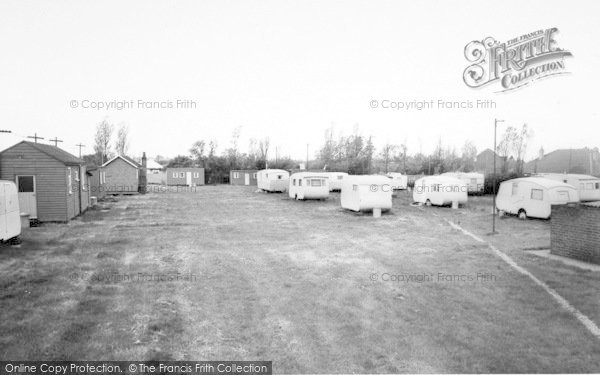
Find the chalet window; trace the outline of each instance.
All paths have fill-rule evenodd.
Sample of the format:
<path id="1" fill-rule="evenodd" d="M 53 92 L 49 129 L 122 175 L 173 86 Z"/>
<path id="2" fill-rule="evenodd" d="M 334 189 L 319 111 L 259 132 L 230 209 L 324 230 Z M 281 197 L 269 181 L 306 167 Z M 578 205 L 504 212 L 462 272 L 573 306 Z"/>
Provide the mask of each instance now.
<path id="1" fill-rule="evenodd" d="M 180 172 L 179 175 L 180 178 L 185 178 L 185 172 Z"/>
<path id="2" fill-rule="evenodd" d="M 543 200 L 543 190 L 539 189 L 532 189 L 531 192 L 531 199 L 538 200 Z"/>
<path id="3" fill-rule="evenodd" d="M 200 173 L 198 172 L 194 172 L 193 175 L 194 178 L 198 178 L 200 177 Z M 236 176 L 235 178 L 237 178 Z"/>
<path id="4" fill-rule="evenodd" d="M 173 178 L 177 178 L 178 177 L 178 173 L 177 172 L 173 172 L 172 176 Z"/>
<path id="5" fill-rule="evenodd" d="M 257 173 L 253 173 L 253 178 L 256 179 L 257 177 Z"/>
<path id="6" fill-rule="evenodd" d="M 105 182 L 105 173 L 106 172 L 103 171 L 99 172 L 99 174 L 100 184 L 104 184 Z"/>
<path id="7" fill-rule="evenodd" d="M 73 193 L 72 186 L 72 171 L 70 167 L 68 168 L 67 169 L 67 180 L 68 194 L 72 194 Z"/>
<path id="8" fill-rule="evenodd" d="M 233 177 L 234 179 L 238 179 L 239 177 L 239 173 L 237 172 L 233 172 Z"/>
<path id="9" fill-rule="evenodd" d="M 35 192 L 35 189 L 34 176 L 17 176 L 17 178 L 18 192 L 23 193 L 31 193 Z"/>
<path id="10" fill-rule="evenodd" d="M 513 196 L 518 195 L 518 183 L 512 183 L 512 190 L 511 195 Z"/>
<path id="11" fill-rule="evenodd" d="M 79 175 L 79 171 L 77 170 L 75 170 L 75 181 L 79 182 L 80 180 Z"/>
<path id="12" fill-rule="evenodd" d="M 82 173 L 81 184 L 81 189 L 84 191 L 88 190 L 87 189 L 87 177 L 86 173 Z"/>

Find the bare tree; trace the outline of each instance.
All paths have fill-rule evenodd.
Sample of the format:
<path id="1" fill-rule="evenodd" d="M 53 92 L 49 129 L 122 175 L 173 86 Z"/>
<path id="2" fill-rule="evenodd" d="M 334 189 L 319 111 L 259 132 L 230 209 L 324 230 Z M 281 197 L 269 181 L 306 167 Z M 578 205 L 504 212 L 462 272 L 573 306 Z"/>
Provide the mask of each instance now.
<path id="1" fill-rule="evenodd" d="M 475 168 L 475 162 L 477 154 L 477 149 L 475 145 L 471 140 L 466 140 L 462 148 L 461 163 L 461 167 L 464 172 L 472 172 Z"/>
<path id="2" fill-rule="evenodd" d="M 115 143 L 115 148 L 117 155 L 126 155 L 129 147 L 128 133 L 129 131 L 128 127 L 124 124 L 120 124 L 119 127 L 117 134 L 117 139 Z"/>
<path id="3" fill-rule="evenodd" d="M 389 166 L 394 157 L 395 153 L 399 146 L 391 144 L 390 143 L 386 143 L 383 147 L 383 148 L 380 154 L 384 164 L 384 172 L 387 174 L 389 171 Z"/>
<path id="4" fill-rule="evenodd" d="M 111 152 L 110 148 L 110 144 L 114 127 L 114 125 L 109 122 L 106 117 L 102 122 L 97 125 L 96 129 L 94 148 L 95 153 L 97 154 L 100 160 L 100 164 L 103 164 L 109 157 Z"/>
<path id="5" fill-rule="evenodd" d="M 193 144 L 189 151 L 191 156 L 195 159 L 196 163 L 200 166 L 205 166 L 205 154 L 204 156 L 206 144 L 204 140 L 200 140 L 193 143 Z"/>
<path id="6" fill-rule="evenodd" d="M 259 160 L 264 162 L 266 167 L 266 163 L 268 159 L 268 155 L 269 147 L 270 142 L 268 137 L 266 137 L 258 142 L 258 148 Z"/>
<path id="7" fill-rule="evenodd" d="M 528 128 L 527 124 L 524 124 L 519 132 L 515 132 L 512 147 L 512 151 L 516 160 L 516 171 L 519 175 L 523 173 L 524 156 L 526 152 L 528 143 L 532 135 L 532 131 Z"/>

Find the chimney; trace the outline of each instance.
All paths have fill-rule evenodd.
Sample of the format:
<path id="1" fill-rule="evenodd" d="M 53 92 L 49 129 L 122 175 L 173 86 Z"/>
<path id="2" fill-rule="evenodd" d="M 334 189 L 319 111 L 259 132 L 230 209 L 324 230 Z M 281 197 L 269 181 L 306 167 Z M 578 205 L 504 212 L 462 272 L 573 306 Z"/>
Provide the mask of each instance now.
<path id="1" fill-rule="evenodd" d="M 141 167 L 139 171 L 138 192 L 142 194 L 145 194 L 147 190 L 147 160 L 145 152 L 143 152 L 141 164 Z"/>

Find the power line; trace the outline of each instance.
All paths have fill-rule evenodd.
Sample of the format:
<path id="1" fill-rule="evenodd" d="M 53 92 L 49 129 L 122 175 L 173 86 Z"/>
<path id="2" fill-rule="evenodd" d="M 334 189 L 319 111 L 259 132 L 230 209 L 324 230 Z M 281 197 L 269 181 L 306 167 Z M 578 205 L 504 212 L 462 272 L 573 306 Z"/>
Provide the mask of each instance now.
<path id="1" fill-rule="evenodd" d="M 62 144 L 63 140 L 59 140 L 56 136 L 55 139 L 51 139 L 48 141 L 54 142 L 55 147 L 57 147 L 57 145 L 60 141 Z"/>
<path id="2" fill-rule="evenodd" d="M 75 146 L 79 147 L 79 158 L 81 158 L 82 150 L 83 146 L 84 147 L 86 146 L 84 145 L 80 143 Z"/>

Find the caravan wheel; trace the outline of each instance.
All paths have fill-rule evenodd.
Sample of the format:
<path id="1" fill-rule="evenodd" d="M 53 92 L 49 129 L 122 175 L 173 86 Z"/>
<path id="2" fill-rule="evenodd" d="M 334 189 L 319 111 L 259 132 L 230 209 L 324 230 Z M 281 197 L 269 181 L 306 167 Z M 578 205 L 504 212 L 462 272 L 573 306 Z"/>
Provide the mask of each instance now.
<path id="1" fill-rule="evenodd" d="M 497 210 L 499 218 L 500 217 L 504 217 L 505 215 L 505 211 L 501 210 Z"/>
<path id="2" fill-rule="evenodd" d="M 518 214 L 518 218 L 522 220 L 526 220 L 527 219 L 527 215 L 525 210 L 524 209 L 520 209 L 522 210 L 519 210 Z"/>
<path id="3" fill-rule="evenodd" d="M 432 204 L 430 200 L 428 198 L 425 203 L 426 206 L 432 206 Z"/>

